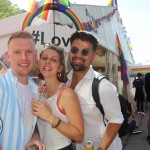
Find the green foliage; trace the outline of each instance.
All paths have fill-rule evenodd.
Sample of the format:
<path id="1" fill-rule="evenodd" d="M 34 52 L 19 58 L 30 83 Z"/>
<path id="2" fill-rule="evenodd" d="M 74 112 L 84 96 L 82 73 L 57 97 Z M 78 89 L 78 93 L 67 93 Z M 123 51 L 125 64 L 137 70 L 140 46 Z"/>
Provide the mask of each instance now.
<path id="1" fill-rule="evenodd" d="M 24 12 L 24 10 L 20 9 L 16 6 L 12 4 L 9 0 L 0 0 L 0 20 L 5 18 L 9 18 L 8 17 L 16 15 Z"/>

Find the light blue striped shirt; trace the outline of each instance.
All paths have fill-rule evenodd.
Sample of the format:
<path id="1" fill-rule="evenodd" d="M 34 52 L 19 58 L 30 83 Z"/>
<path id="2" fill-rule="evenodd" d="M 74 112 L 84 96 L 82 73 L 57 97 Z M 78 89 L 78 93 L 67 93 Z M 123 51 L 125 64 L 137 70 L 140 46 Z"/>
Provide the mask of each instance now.
<path id="1" fill-rule="evenodd" d="M 18 83 L 17 79 L 13 74 L 10 68 L 8 71 L 4 74 L 0 74 L 0 112 L 1 124 L 3 124 L 2 131 L 1 129 L 0 136 L 0 145 L 2 145 L 2 150 L 24 150 L 25 148 L 25 146 L 28 141 L 25 140 L 27 139 L 26 136 L 25 129 L 23 125 L 23 121 L 21 109 L 20 100 L 17 88 L 17 83 Z M 28 81 L 31 88 L 32 95 L 38 92 L 38 88 L 37 86 L 31 78 L 29 77 Z M 32 133 L 33 133 L 36 122 L 36 117 L 33 117 L 32 127 L 33 127 Z"/>

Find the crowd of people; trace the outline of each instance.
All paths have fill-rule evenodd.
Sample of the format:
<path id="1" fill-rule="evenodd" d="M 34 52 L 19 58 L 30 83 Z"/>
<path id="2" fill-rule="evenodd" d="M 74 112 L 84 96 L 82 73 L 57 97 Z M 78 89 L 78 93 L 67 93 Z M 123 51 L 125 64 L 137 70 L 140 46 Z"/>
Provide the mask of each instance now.
<path id="1" fill-rule="evenodd" d="M 124 119 L 122 114 L 117 90 L 115 86 L 106 79 L 102 80 L 98 89 L 105 115 L 106 120 L 106 126 L 103 121 L 103 117 L 96 105 L 92 95 L 92 84 L 94 77 L 101 75 L 93 69 L 91 64 L 95 59 L 98 42 L 97 38 L 89 32 L 83 31 L 77 31 L 71 35 L 70 42 L 69 61 L 72 69 L 67 74 L 66 71 L 65 60 L 63 52 L 63 48 L 55 45 L 48 45 L 41 51 L 37 65 L 37 51 L 35 47 L 34 39 L 30 33 L 26 31 L 20 31 L 13 34 L 8 41 L 8 50 L 6 54 L 7 59 L 11 67 L 0 74 L 0 150 L 28 150 L 34 146 L 40 150 L 83 150 L 86 142 L 88 141 L 92 141 L 94 146 L 94 150 L 122 150 L 122 143 L 120 137 L 118 136 L 118 132 L 122 125 Z M 135 97 L 138 112 L 145 116 L 143 105 L 144 98 L 141 89 L 144 84 L 140 74 L 133 84 L 136 89 Z M 29 76 L 36 64 L 37 68 L 37 76 L 44 82 L 40 88 Z M 150 127 L 147 138 L 150 143 Z M 150 118 L 147 124 L 149 128 L 150 125 Z M 42 93 L 45 97 L 41 99 Z"/>

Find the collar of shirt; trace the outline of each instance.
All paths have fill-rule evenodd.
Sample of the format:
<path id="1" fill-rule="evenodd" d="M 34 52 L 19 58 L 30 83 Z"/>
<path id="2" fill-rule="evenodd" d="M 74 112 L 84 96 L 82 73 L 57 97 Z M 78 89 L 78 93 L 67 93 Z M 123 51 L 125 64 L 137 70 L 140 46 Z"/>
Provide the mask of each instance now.
<path id="1" fill-rule="evenodd" d="M 89 69 L 85 75 L 83 79 L 93 79 L 94 77 L 99 75 L 100 73 L 97 72 L 93 70 L 92 66 L 91 64 Z M 72 68 L 71 71 L 68 73 L 67 77 L 70 82 L 72 81 L 73 72 L 74 72 Z"/>
<path id="2" fill-rule="evenodd" d="M 7 73 L 6 73 L 8 77 L 8 79 L 10 79 L 14 84 L 15 85 L 19 84 L 18 83 L 17 77 L 14 75 L 11 69 L 8 69 Z M 31 85 L 32 92 L 38 92 L 38 85 L 37 87 L 36 82 L 35 84 L 31 77 L 29 77 L 28 80 L 30 87 Z"/>

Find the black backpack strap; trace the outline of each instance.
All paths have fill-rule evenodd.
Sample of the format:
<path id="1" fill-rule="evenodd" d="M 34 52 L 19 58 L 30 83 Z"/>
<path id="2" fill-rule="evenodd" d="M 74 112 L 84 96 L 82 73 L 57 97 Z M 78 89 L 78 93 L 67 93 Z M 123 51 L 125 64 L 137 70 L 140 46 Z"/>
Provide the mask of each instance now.
<path id="1" fill-rule="evenodd" d="M 94 100 L 96 104 L 96 107 L 99 109 L 103 116 L 103 120 L 105 127 L 106 125 L 106 124 L 104 120 L 105 113 L 102 105 L 100 102 L 99 89 L 99 85 L 102 79 L 106 78 L 107 80 L 108 78 L 106 76 L 100 75 L 98 77 L 94 77 L 92 85 L 92 95 Z"/>

